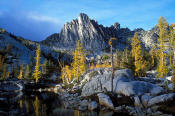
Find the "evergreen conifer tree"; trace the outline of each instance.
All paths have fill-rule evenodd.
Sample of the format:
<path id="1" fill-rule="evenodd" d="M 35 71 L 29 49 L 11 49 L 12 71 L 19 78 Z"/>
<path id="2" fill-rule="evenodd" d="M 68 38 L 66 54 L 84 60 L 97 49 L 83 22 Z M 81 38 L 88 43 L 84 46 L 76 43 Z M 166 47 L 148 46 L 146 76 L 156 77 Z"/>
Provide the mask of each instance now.
<path id="1" fill-rule="evenodd" d="M 158 24 L 159 30 L 160 30 L 159 35 L 158 42 L 159 40 L 159 46 L 158 44 L 159 52 L 159 65 L 157 69 L 158 75 L 159 76 L 162 78 L 167 75 L 168 71 L 167 63 L 166 59 L 167 61 L 167 54 L 165 52 L 165 46 L 166 48 L 165 44 L 165 40 L 166 42 L 168 38 L 168 33 L 167 31 L 168 25 L 166 21 L 163 17 L 160 17 Z"/>
<path id="2" fill-rule="evenodd" d="M 24 71 L 23 62 L 20 67 L 20 72 L 18 76 L 18 79 L 23 79 L 23 75 Z"/>
<path id="3" fill-rule="evenodd" d="M 37 47 L 35 61 L 36 59 L 36 62 L 35 69 L 33 75 L 36 83 L 37 83 L 41 73 L 40 70 L 40 54 L 41 50 L 40 49 L 40 45 L 37 46 Z"/>
<path id="4" fill-rule="evenodd" d="M 145 66 L 146 68 L 145 64 L 146 65 L 144 61 L 143 60 L 143 56 L 142 52 L 141 43 L 138 37 L 138 35 L 139 34 L 135 33 L 133 38 L 132 39 L 132 44 L 131 42 L 132 48 L 132 56 L 134 59 L 135 71 L 134 72 L 135 76 L 141 76 L 145 74 Z"/>

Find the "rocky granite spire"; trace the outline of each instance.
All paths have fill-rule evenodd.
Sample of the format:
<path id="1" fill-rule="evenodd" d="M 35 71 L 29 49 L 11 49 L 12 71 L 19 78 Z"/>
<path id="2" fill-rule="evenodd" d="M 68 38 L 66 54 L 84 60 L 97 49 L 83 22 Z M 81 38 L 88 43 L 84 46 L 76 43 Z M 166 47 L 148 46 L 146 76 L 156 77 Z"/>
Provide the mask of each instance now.
<path id="1" fill-rule="evenodd" d="M 114 48 L 122 49 L 128 46 L 128 39 L 132 38 L 135 32 L 139 33 L 139 35 L 142 39 L 144 44 L 143 45 L 145 44 L 145 47 L 151 47 L 153 42 L 154 41 L 150 41 L 151 39 L 156 37 L 153 30 L 147 31 L 143 30 L 142 28 L 136 29 L 132 31 L 128 28 L 121 28 L 119 23 L 117 22 L 112 25 L 113 26 L 107 27 L 102 26 L 104 25 L 99 25 L 96 21 L 89 18 L 86 14 L 82 13 L 80 13 L 77 19 L 72 20 L 71 22 L 67 22 L 61 30 L 62 31 L 58 34 L 54 34 L 48 37 L 46 40 L 42 41 L 43 44 L 46 44 L 53 47 L 61 49 L 61 48 L 66 49 L 71 49 L 75 48 L 76 42 L 77 40 L 81 40 L 81 41 L 86 49 L 95 51 L 96 50 L 102 50 L 108 48 L 108 40 L 112 37 L 116 37 L 117 39 L 114 43 Z M 154 36 L 149 36 L 152 35 Z"/>
<path id="2" fill-rule="evenodd" d="M 109 46 L 108 45 L 107 41 L 110 37 L 114 36 L 115 38 L 115 30 L 114 26 L 110 28 L 106 27 L 104 27 L 101 25 L 100 25 L 95 21 L 90 19 L 86 14 L 82 13 L 80 13 L 77 19 L 72 20 L 72 21 L 65 24 L 61 31 L 59 35 L 58 41 L 55 41 L 55 37 L 57 37 L 52 35 L 49 38 L 42 42 L 49 44 L 50 42 L 54 43 L 55 46 L 60 47 L 65 47 L 74 48 L 77 40 L 81 40 L 81 41 L 86 49 L 93 50 L 100 50 L 104 49 Z M 55 42 L 52 42 L 51 38 L 53 37 Z"/>

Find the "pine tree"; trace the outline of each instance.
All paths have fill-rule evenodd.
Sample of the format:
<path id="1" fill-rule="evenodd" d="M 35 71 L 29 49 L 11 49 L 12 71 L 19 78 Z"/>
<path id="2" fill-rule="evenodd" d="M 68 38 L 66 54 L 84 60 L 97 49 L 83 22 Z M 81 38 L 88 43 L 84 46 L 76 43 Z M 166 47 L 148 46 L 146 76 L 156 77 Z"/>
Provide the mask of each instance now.
<path id="1" fill-rule="evenodd" d="M 124 50 L 125 61 L 128 63 L 129 61 L 129 51 L 127 46 Z"/>
<path id="2" fill-rule="evenodd" d="M 35 115 L 38 116 L 39 116 L 39 101 L 38 96 L 35 96 L 35 100 L 33 104 L 34 105 Z"/>
<path id="3" fill-rule="evenodd" d="M 9 43 L 6 50 L 7 53 L 11 53 L 11 45 Z"/>
<path id="4" fill-rule="evenodd" d="M 121 64 L 120 60 L 121 62 L 119 51 L 120 50 L 116 49 L 116 55 L 115 53 L 116 56 L 114 58 L 114 62 L 115 60 L 114 64 L 116 68 L 119 68 Z"/>
<path id="5" fill-rule="evenodd" d="M 171 52 L 170 57 L 170 63 L 172 68 L 174 68 L 175 64 L 175 25 L 171 25 L 170 28 L 170 39 L 169 40 Z"/>
<path id="6" fill-rule="evenodd" d="M 169 40 L 171 52 L 170 58 L 170 62 L 172 70 L 173 70 L 172 81 L 174 85 L 174 89 L 175 87 L 175 25 L 172 24 L 170 27 L 170 40 Z"/>
<path id="7" fill-rule="evenodd" d="M 18 79 L 23 79 L 23 75 L 24 71 L 23 66 L 23 62 L 20 67 L 20 72 L 18 76 Z"/>
<path id="8" fill-rule="evenodd" d="M 149 52 L 149 53 L 151 57 L 151 67 L 154 67 L 156 63 L 156 59 L 155 61 L 156 57 L 156 52 L 155 48 L 157 47 L 153 46 Z"/>
<path id="9" fill-rule="evenodd" d="M 68 65 L 67 65 L 63 67 L 62 70 L 62 75 L 61 76 L 63 83 L 70 83 L 72 80 L 72 71 Z"/>
<path id="10" fill-rule="evenodd" d="M 24 78 L 29 79 L 31 79 L 32 75 L 32 68 L 28 65 L 27 64 L 25 71 Z"/>
<path id="11" fill-rule="evenodd" d="M 72 81 L 74 79 L 78 81 L 79 81 L 79 78 L 81 74 L 87 70 L 86 59 L 86 55 L 82 44 L 78 39 L 75 50 L 73 54 L 74 54 L 73 59 L 73 61 L 70 68 L 68 65 L 67 65 L 63 67 L 64 66 L 60 66 L 62 67 L 62 74 L 61 76 L 63 83 L 68 83 Z"/>
<path id="12" fill-rule="evenodd" d="M 1 54 L 0 57 L 0 73 L 3 67 L 4 62 L 4 58 Z"/>
<path id="13" fill-rule="evenodd" d="M 35 60 L 36 60 L 35 70 L 34 71 L 33 75 L 36 82 L 37 84 L 40 74 L 41 74 L 40 69 L 40 51 L 41 53 L 40 49 L 40 45 L 37 46 L 37 47 Z"/>
<path id="14" fill-rule="evenodd" d="M 110 49 L 111 61 L 111 73 L 112 71 L 111 78 L 111 92 L 113 92 L 113 86 L 114 72 L 114 68 L 113 55 L 113 50 L 112 52 L 113 48 L 112 41 L 117 39 L 115 38 L 110 38 L 109 42 L 107 43 L 110 45 Z"/>
<path id="15" fill-rule="evenodd" d="M 43 64 L 42 65 L 42 75 L 47 76 L 48 76 L 49 72 L 49 64 L 48 60 L 45 60 Z"/>
<path id="16" fill-rule="evenodd" d="M 157 69 L 158 75 L 159 76 L 162 78 L 167 75 L 168 72 L 167 61 L 166 62 L 167 54 L 165 52 L 165 46 L 166 48 L 165 44 L 165 40 L 166 41 L 168 37 L 168 33 L 167 31 L 168 25 L 166 21 L 162 16 L 159 20 L 159 24 L 158 25 L 160 31 L 159 34 L 159 39 L 158 37 L 159 44 L 158 49 L 159 47 L 159 65 Z"/>
<path id="17" fill-rule="evenodd" d="M 70 68 L 67 64 L 65 67 L 65 69 L 66 75 L 68 79 L 68 82 L 71 82 L 72 80 L 72 76 Z"/>
<path id="18" fill-rule="evenodd" d="M 79 81 L 79 77 L 84 71 L 85 73 L 86 68 L 87 70 L 86 59 L 85 60 L 86 56 L 82 43 L 81 44 L 80 40 L 78 40 L 76 46 L 74 53 L 73 60 L 73 62 L 71 66 L 72 66 L 72 75 L 74 79 L 75 77 L 77 81 Z"/>
<path id="19" fill-rule="evenodd" d="M 5 80 L 6 79 L 7 73 L 7 64 L 5 62 L 3 66 L 2 79 Z"/>
<path id="20" fill-rule="evenodd" d="M 131 42 L 132 48 L 132 56 L 134 59 L 135 71 L 134 72 L 135 76 L 141 76 L 145 74 L 145 66 L 146 68 L 145 63 L 143 60 L 143 57 L 142 52 L 141 43 L 138 37 L 138 35 L 139 34 L 135 33 L 133 38 L 132 39 L 132 44 Z"/>

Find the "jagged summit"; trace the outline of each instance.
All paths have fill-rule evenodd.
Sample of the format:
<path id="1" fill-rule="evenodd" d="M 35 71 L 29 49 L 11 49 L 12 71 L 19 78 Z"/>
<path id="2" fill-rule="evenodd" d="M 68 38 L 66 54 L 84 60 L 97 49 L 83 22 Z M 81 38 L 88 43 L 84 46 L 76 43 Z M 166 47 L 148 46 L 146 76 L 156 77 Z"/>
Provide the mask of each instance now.
<path id="1" fill-rule="evenodd" d="M 80 13 L 77 18 L 65 24 L 60 33 L 51 35 L 45 40 L 40 43 L 42 43 L 51 47 L 53 47 L 56 49 L 67 49 L 69 50 L 75 48 L 76 42 L 77 40 L 81 40 L 81 41 L 86 49 L 96 51 L 96 50 L 100 51 L 105 49 L 109 47 L 108 44 L 108 40 L 112 37 L 116 37 L 117 39 L 114 44 L 114 48 L 123 49 L 127 46 L 129 45 L 128 42 L 129 39 L 132 38 L 135 32 L 139 33 L 139 34 L 142 39 L 147 39 L 143 41 L 143 45 L 144 45 L 147 47 L 151 47 L 153 43 L 151 44 L 148 42 L 153 36 L 153 38 L 158 37 L 153 34 L 154 33 L 156 33 L 155 30 L 149 31 L 148 32 L 144 30 L 141 28 L 136 29 L 132 31 L 128 28 L 121 28 L 119 23 L 117 22 L 115 22 L 112 26 L 108 27 L 104 27 L 103 25 L 99 25 L 97 21 L 94 20 L 89 18 L 87 14 L 83 13 Z M 148 43 L 149 43 L 149 45 L 145 45 Z"/>
<path id="2" fill-rule="evenodd" d="M 86 23 L 90 23 L 90 19 L 87 14 L 83 13 L 80 13 L 78 17 L 78 23 L 81 24 Z"/>

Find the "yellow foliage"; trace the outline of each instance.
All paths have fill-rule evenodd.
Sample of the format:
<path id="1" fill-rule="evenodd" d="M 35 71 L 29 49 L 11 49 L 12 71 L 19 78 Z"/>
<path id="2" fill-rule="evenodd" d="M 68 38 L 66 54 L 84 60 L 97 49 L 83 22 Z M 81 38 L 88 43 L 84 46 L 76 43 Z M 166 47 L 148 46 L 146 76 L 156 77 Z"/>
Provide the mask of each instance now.
<path id="1" fill-rule="evenodd" d="M 37 96 L 35 96 L 34 106 L 35 114 L 37 116 L 39 116 L 39 100 Z"/>
<path id="2" fill-rule="evenodd" d="M 19 105 L 22 110 L 23 107 L 23 100 L 19 100 Z"/>
<path id="3" fill-rule="evenodd" d="M 40 49 L 40 45 L 38 45 L 37 47 L 36 54 L 36 58 L 35 56 L 36 61 L 35 70 L 33 74 L 34 78 L 36 81 L 37 84 L 39 77 L 41 73 L 40 70 L 40 51 L 41 53 Z"/>
<path id="4" fill-rule="evenodd" d="M 1 54 L 0 56 L 0 72 L 2 70 L 4 62 L 4 58 Z"/>
<path id="5" fill-rule="evenodd" d="M 91 62 L 90 69 L 101 68 L 111 68 L 111 64 L 109 62 L 105 61 L 103 64 L 98 64 L 95 65 L 92 63 Z"/>
<path id="6" fill-rule="evenodd" d="M 84 116 L 83 113 L 79 112 L 81 111 L 75 110 L 74 111 L 74 116 Z"/>
<path id="7" fill-rule="evenodd" d="M 74 78 L 75 79 L 79 81 L 79 77 L 81 74 L 87 70 L 86 59 L 86 55 L 82 44 L 78 39 L 75 50 L 73 54 L 74 54 L 73 59 L 73 61 L 70 68 L 69 66 L 62 67 L 62 73 L 61 77 L 63 81 L 63 83 L 67 82 L 71 82 Z"/>
<path id="8" fill-rule="evenodd" d="M 87 67 L 86 62 L 86 54 L 83 52 L 85 52 L 82 44 L 78 39 L 76 46 L 76 48 L 74 52 L 73 63 L 71 64 L 72 68 L 72 72 L 71 70 L 73 78 L 77 79 L 79 82 L 79 77 L 82 73 L 86 71 Z"/>
<path id="9" fill-rule="evenodd" d="M 21 64 L 20 68 L 20 72 L 18 78 L 18 79 L 22 79 L 23 77 L 23 71 L 24 73 L 23 68 L 23 64 Z"/>
<path id="10" fill-rule="evenodd" d="M 135 33 L 133 38 L 132 39 L 132 44 L 131 42 L 132 48 L 132 52 L 131 50 L 132 54 L 133 59 L 134 57 L 135 72 L 134 72 L 136 76 L 142 76 L 145 72 L 144 68 L 145 69 L 146 68 L 146 64 L 143 60 L 143 58 L 141 46 L 140 41 L 138 37 L 138 35 L 139 34 Z"/>
<path id="11" fill-rule="evenodd" d="M 168 74 L 168 69 L 166 65 L 167 65 L 166 60 L 166 54 L 162 52 L 160 55 L 160 60 L 159 65 L 157 70 L 158 72 L 158 77 L 159 75 L 162 79 L 165 75 L 166 77 L 167 72 Z"/>
<path id="12" fill-rule="evenodd" d="M 91 63 L 90 65 L 90 69 L 95 69 L 95 67 L 94 63 Z"/>
<path id="13" fill-rule="evenodd" d="M 156 46 L 152 47 L 152 48 L 149 53 L 151 55 L 151 59 L 152 63 L 151 61 L 151 66 L 154 67 L 155 63 L 156 52 L 155 47 Z"/>
<path id="14" fill-rule="evenodd" d="M 175 26 L 173 25 L 171 25 L 170 28 L 170 37 L 169 41 L 171 50 L 170 59 L 171 68 L 175 68 Z"/>
<path id="15" fill-rule="evenodd" d="M 158 47 L 160 52 L 159 53 L 159 65 L 157 69 L 158 73 L 158 77 L 159 76 L 162 78 L 167 75 L 168 71 L 167 63 L 166 59 L 167 61 L 166 53 L 164 53 L 165 51 L 165 41 L 167 40 L 168 36 L 168 34 L 167 29 L 168 25 L 166 21 L 162 16 L 159 20 L 159 22 L 158 26 L 160 30 L 159 34 L 159 38 L 158 39 L 159 43 L 160 43 Z"/>
<path id="16" fill-rule="evenodd" d="M 5 79 L 6 79 L 7 75 L 7 64 L 5 62 L 3 66 L 2 78 Z"/>
<path id="17" fill-rule="evenodd" d="M 68 83 L 72 81 L 72 74 L 71 70 L 67 64 L 66 66 L 62 68 L 62 73 L 61 77 L 63 81 L 64 84 L 65 82 Z"/>

